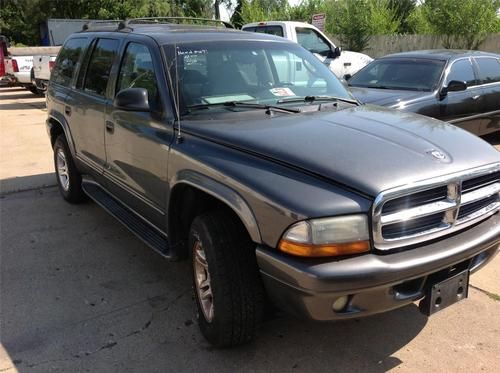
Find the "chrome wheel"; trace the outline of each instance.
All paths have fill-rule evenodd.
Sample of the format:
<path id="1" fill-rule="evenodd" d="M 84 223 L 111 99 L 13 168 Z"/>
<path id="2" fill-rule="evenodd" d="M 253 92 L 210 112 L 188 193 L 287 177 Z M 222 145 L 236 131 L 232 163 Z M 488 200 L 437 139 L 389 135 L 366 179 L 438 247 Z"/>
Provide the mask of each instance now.
<path id="1" fill-rule="evenodd" d="M 207 322 L 212 322 L 214 315 L 214 306 L 212 290 L 210 280 L 210 274 L 205 252 L 199 240 L 195 241 L 193 249 L 193 260 L 195 283 L 196 290 L 203 314 Z"/>
<path id="2" fill-rule="evenodd" d="M 59 182 L 64 191 L 68 192 L 69 188 L 69 183 L 70 183 L 68 171 L 68 166 L 65 153 L 64 153 L 63 149 L 59 148 L 57 151 L 56 163 Z"/>

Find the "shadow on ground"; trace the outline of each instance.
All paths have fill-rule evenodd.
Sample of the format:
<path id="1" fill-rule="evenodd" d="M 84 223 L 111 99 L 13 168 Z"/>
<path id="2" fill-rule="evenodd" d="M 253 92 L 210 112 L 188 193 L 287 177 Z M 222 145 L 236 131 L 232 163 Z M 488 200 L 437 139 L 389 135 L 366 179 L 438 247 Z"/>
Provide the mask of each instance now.
<path id="1" fill-rule="evenodd" d="M 2 281 L 0 291 L 2 302 L 2 344 L 19 372 L 44 371 L 236 371 L 289 371 L 295 369 L 314 372 L 340 370 L 358 371 L 362 370 L 383 371 L 398 366 L 400 361 L 390 355 L 402 348 L 420 332 L 428 320 L 413 305 L 385 314 L 366 319 L 331 323 L 315 323 L 281 316 L 265 322 L 254 344 L 230 350 L 217 350 L 208 345 L 199 333 L 194 316 L 188 263 L 169 263 L 150 250 L 95 204 L 89 202 L 78 207 L 61 201 L 56 188 L 4 195 L 0 200 L 1 218 Z"/>

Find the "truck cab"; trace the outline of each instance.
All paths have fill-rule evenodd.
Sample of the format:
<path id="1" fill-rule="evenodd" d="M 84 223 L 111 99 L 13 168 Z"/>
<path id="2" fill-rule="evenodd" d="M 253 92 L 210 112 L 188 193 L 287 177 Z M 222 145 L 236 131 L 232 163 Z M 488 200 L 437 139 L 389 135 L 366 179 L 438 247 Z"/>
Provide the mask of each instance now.
<path id="1" fill-rule="evenodd" d="M 312 53 L 324 63 L 338 78 L 342 78 L 346 75 L 352 75 L 372 61 L 374 60 L 367 55 L 362 53 L 347 51 L 343 51 L 338 47 L 322 32 L 314 26 L 308 23 L 287 21 L 266 21 L 246 24 L 241 28 L 244 31 L 263 33 L 280 36 L 297 43 Z"/>

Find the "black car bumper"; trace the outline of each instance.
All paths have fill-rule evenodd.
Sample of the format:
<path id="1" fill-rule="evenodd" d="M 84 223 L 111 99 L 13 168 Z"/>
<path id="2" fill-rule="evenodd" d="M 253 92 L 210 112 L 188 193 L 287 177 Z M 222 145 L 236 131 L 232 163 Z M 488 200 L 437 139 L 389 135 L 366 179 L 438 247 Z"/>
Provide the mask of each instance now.
<path id="1" fill-rule="evenodd" d="M 435 280 L 455 269 L 459 270 L 468 269 L 473 272 L 492 259 L 499 250 L 500 244 L 500 214 L 498 213 L 486 220 L 459 233 L 419 247 L 391 254 L 379 255 L 375 253 L 331 262 L 306 261 L 264 248 L 257 248 L 257 258 L 266 290 L 271 299 L 281 308 L 298 316 L 304 316 L 317 320 L 331 320 L 365 316 L 390 310 L 403 306 L 424 297 L 425 291 Z M 348 296 L 348 305 L 336 313 L 332 307 L 333 303 L 342 296 Z"/>

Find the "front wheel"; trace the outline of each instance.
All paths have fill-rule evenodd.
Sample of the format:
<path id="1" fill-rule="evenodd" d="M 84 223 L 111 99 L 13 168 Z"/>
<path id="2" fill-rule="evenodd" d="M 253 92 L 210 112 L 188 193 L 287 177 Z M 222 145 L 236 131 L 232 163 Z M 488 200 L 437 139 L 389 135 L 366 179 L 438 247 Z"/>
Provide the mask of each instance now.
<path id="1" fill-rule="evenodd" d="M 255 257 L 255 248 L 244 227 L 235 215 L 228 211 L 213 211 L 199 216 L 193 221 L 189 236 L 189 247 L 192 251 L 193 279 L 198 322 L 201 331 L 205 338 L 212 344 L 219 347 L 228 347 L 244 344 L 253 340 L 258 326 L 262 318 L 264 305 L 264 292 Z"/>

